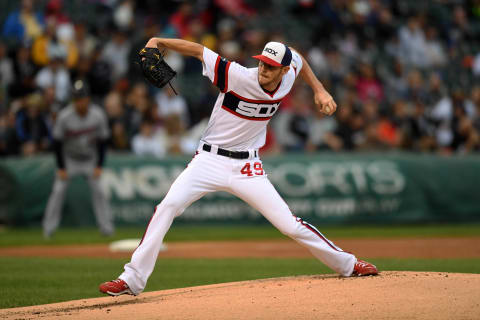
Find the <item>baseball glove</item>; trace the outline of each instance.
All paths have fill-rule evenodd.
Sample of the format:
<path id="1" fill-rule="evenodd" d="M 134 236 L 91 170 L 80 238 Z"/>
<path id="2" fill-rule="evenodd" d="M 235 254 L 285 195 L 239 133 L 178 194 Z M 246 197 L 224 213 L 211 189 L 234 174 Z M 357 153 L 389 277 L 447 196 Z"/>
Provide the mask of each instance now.
<path id="1" fill-rule="evenodd" d="M 163 58 L 163 54 L 156 48 L 148 48 L 146 47 L 141 49 L 139 53 L 140 59 L 140 63 L 142 70 L 143 74 L 148 81 L 155 86 L 159 88 L 164 87 L 167 83 L 171 86 L 170 82 L 177 73 L 167 64 Z M 176 93 L 174 88 L 172 87 L 173 91 Z"/>

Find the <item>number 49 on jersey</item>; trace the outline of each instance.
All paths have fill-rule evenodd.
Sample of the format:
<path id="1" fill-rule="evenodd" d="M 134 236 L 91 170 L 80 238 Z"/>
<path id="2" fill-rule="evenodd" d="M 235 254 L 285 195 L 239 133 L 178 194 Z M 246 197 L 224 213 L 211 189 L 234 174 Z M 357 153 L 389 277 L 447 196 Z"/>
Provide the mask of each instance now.
<path id="1" fill-rule="evenodd" d="M 261 162 L 257 162 L 253 163 L 253 165 L 249 162 L 247 162 L 240 171 L 242 175 L 252 176 L 256 175 L 259 176 L 264 175 L 264 171 Z"/>

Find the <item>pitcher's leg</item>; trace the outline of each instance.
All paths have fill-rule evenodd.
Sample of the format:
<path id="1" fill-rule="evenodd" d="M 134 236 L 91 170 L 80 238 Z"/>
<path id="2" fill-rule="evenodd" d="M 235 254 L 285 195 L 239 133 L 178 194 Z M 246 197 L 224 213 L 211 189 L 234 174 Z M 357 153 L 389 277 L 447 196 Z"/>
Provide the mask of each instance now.
<path id="1" fill-rule="evenodd" d="M 91 174 L 87 177 L 92 197 L 93 206 L 96 219 L 101 232 L 105 235 L 110 235 L 114 233 L 114 227 L 112 214 L 111 209 L 106 196 L 101 187 L 99 178 L 94 178 Z"/>
<path id="2" fill-rule="evenodd" d="M 285 202 L 280 196 L 268 179 L 265 176 L 241 179 L 236 179 L 232 186 L 232 192 L 257 210 L 278 229 L 284 234 L 295 240 L 303 246 L 309 249 L 312 254 L 318 259 L 333 270 L 344 276 L 351 276 L 356 260 L 354 255 L 343 251 L 322 235 L 316 228 L 293 215 Z"/>
<path id="3" fill-rule="evenodd" d="M 66 190 L 68 186 L 68 180 L 63 180 L 58 177 L 56 177 L 52 191 L 48 201 L 42 223 L 44 236 L 46 237 L 50 237 L 54 231 L 59 227 L 62 211 Z"/>
<path id="4" fill-rule="evenodd" d="M 169 191 L 162 202 L 156 206 L 155 211 L 148 225 L 141 242 L 133 254 L 130 262 L 124 266 L 125 271 L 118 277 L 126 282 L 134 294 L 139 294 L 145 288 L 147 280 L 154 268 L 163 239 L 170 227 L 175 217 L 180 215 L 189 205 L 200 198 L 210 190 L 203 188 L 194 182 L 196 175 L 195 170 L 191 168 L 187 168 L 176 180 L 172 185 Z"/>

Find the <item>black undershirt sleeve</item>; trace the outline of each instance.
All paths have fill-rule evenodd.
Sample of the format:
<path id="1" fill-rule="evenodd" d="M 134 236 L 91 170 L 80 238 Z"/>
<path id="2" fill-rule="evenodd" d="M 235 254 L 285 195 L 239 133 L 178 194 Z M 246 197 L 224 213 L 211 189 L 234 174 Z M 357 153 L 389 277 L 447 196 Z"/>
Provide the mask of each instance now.
<path id="1" fill-rule="evenodd" d="M 104 163 L 107 145 L 107 140 L 104 140 L 100 139 L 97 143 L 97 167 L 102 167 Z"/>
<path id="2" fill-rule="evenodd" d="M 54 143 L 53 143 L 57 166 L 60 169 L 65 169 L 65 164 L 63 152 L 63 142 L 60 140 L 54 139 Z"/>

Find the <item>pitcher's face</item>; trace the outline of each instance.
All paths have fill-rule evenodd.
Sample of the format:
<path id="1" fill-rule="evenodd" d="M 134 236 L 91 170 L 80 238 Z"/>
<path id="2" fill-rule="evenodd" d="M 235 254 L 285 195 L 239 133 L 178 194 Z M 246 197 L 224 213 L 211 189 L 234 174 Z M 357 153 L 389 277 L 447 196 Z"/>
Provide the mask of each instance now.
<path id="1" fill-rule="evenodd" d="M 262 61 L 259 61 L 258 70 L 258 78 L 259 84 L 263 87 L 270 85 L 268 84 L 279 82 L 281 78 L 289 69 L 289 67 L 278 67 L 267 64 Z"/>

